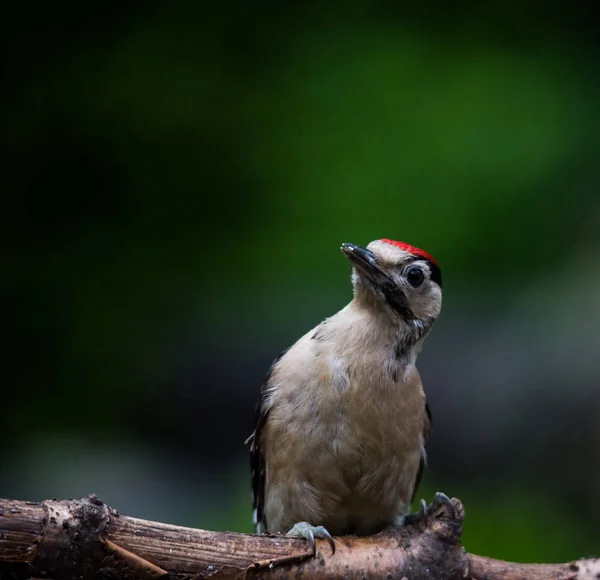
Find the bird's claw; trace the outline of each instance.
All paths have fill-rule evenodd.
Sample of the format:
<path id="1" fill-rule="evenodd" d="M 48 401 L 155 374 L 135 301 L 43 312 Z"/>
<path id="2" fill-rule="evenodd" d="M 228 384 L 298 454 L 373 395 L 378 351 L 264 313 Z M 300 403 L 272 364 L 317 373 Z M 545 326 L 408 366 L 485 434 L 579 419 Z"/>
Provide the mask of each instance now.
<path id="1" fill-rule="evenodd" d="M 290 536 L 303 538 L 309 541 L 312 549 L 313 557 L 316 556 L 316 543 L 315 538 L 326 539 L 331 547 L 332 555 L 335 554 L 335 544 L 331 535 L 324 526 L 313 526 L 306 522 L 297 522 L 286 535 Z"/>
<path id="2" fill-rule="evenodd" d="M 433 499 L 432 503 L 428 507 L 428 511 L 430 512 L 442 505 L 446 507 L 451 517 L 454 518 L 456 514 L 454 505 L 449 497 L 445 494 L 441 492 L 436 492 Z"/>
<path id="3" fill-rule="evenodd" d="M 423 522 L 427 523 L 429 515 L 436 509 L 442 505 L 446 507 L 451 517 L 454 518 L 456 514 L 453 503 L 447 495 L 441 492 L 436 492 L 432 501 L 428 506 L 424 499 L 421 499 L 419 503 L 420 509 L 416 514 L 411 514 L 404 519 L 406 524 Z"/>
<path id="4" fill-rule="evenodd" d="M 422 498 L 419 503 L 420 508 L 418 513 L 420 518 L 420 519 L 427 520 L 428 508 L 426 501 Z"/>

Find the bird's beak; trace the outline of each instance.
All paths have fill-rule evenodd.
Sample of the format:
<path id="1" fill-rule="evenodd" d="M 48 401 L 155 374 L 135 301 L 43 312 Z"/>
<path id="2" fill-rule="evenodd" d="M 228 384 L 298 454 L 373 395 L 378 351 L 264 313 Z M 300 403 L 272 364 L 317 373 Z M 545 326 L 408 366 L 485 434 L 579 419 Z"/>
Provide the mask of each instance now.
<path id="1" fill-rule="evenodd" d="M 359 275 L 366 280 L 378 296 L 379 296 L 397 313 L 406 320 L 413 320 L 414 316 L 411 310 L 406 296 L 401 287 L 399 287 L 377 261 L 377 257 L 372 251 L 354 244 L 348 243 L 344 243 L 341 247 L 342 252 L 350 261 Z"/>
<path id="2" fill-rule="evenodd" d="M 363 275 L 367 277 L 370 281 L 379 286 L 389 281 L 389 277 L 378 263 L 375 255 L 372 251 L 357 245 L 350 243 L 342 243 L 341 250 L 350 261 L 355 268 Z"/>

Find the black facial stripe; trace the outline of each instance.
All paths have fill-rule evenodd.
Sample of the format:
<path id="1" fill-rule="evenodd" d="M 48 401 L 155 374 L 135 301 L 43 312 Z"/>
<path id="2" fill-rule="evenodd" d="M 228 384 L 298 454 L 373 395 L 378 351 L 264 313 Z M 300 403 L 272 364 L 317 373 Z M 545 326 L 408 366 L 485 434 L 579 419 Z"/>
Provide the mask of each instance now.
<path id="1" fill-rule="evenodd" d="M 435 263 L 430 260 L 426 260 L 431 272 L 431 280 L 438 284 L 441 289 L 442 287 L 442 276 L 440 267 Z"/>
<path id="2" fill-rule="evenodd" d="M 404 335 L 403 340 L 396 343 L 395 350 L 395 357 L 397 361 L 402 361 L 416 343 L 428 333 L 434 321 L 431 317 L 421 321 L 415 319 L 409 322 L 408 331 Z"/>
<path id="3" fill-rule="evenodd" d="M 390 307 L 406 320 L 411 320 L 415 319 L 415 315 L 409 305 L 406 297 L 403 291 L 399 288 L 390 280 L 380 287 L 386 302 Z"/>

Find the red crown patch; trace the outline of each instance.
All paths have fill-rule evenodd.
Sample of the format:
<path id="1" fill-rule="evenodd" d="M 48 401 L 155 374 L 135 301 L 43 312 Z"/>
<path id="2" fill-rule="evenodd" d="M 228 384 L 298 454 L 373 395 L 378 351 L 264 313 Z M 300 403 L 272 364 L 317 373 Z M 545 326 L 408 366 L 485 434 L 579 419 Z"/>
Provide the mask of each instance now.
<path id="1" fill-rule="evenodd" d="M 380 241 L 390 244 L 416 256 L 419 256 L 432 262 L 437 265 L 436 260 L 429 254 L 423 250 L 406 243 L 385 238 Z"/>

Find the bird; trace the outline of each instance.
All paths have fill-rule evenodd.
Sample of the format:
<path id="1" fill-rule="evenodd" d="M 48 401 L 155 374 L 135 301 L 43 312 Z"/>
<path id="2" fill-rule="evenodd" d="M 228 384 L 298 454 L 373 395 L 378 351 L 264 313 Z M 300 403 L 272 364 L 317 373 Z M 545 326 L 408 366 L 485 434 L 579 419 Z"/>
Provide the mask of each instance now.
<path id="1" fill-rule="evenodd" d="M 324 320 L 276 358 L 266 376 L 257 405 L 253 432 L 246 442 L 249 446 L 255 528 L 257 533 L 280 533 L 309 540 L 316 554 L 315 537 L 327 539 L 334 554 L 335 544 L 332 536 L 373 534 L 389 527 L 402 526 L 409 513 L 427 461 L 426 446 L 433 421 L 415 362 L 425 339 L 440 313 L 442 304 L 442 278 L 440 266 L 429 253 L 406 243 L 384 238 L 372 241 L 365 247 L 350 243 L 341 244 L 341 250 L 352 266 L 353 299 L 343 309 Z M 418 517 L 426 517 L 428 510 L 441 503 L 452 504 L 444 493 L 436 493 L 430 507 L 422 500 Z"/>

